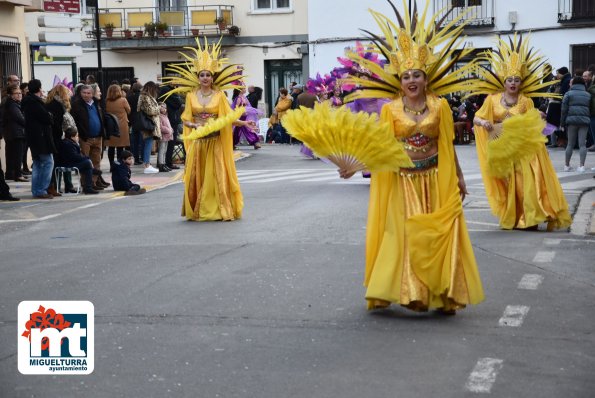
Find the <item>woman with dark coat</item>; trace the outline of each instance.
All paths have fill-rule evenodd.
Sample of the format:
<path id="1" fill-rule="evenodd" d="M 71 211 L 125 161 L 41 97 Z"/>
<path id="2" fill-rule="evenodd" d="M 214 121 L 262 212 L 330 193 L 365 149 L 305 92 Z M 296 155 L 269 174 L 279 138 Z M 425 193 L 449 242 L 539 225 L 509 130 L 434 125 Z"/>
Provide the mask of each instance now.
<path id="1" fill-rule="evenodd" d="M 25 131 L 28 143 L 31 150 L 33 161 L 33 169 L 31 185 L 31 190 L 34 197 L 42 199 L 50 199 L 54 197 L 46 191 L 50 183 L 53 167 L 53 154 L 57 152 L 52 135 L 52 116 L 45 106 L 42 96 L 41 82 L 37 79 L 32 79 L 29 83 L 29 92 L 22 101 L 22 108 L 25 115 Z"/>
<path id="2" fill-rule="evenodd" d="M 575 75 L 570 84 L 570 88 L 562 100 L 561 119 L 561 127 L 566 129 L 568 139 L 566 149 L 564 171 L 571 171 L 570 162 L 574 148 L 578 139 L 580 159 L 580 164 L 576 171 L 583 173 L 585 170 L 584 165 L 587 153 L 586 141 L 590 123 L 590 107 L 591 96 L 586 90 L 585 83 L 582 77 Z"/>
<path id="3" fill-rule="evenodd" d="M 26 147 L 25 124 L 25 118 L 21 108 L 22 93 L 18 85 L 13 85 L 8 87 L 7 92 L 7 99 L 3 113 L 4 137 L 6 144 L 6 178 L 21 182 L 27 182 L 30 181 L 22 175 L 21 164 L 24 151 Z"/>
<path id="4" fill-rule="evenodd" d="M 71 108 L 70 102 L 71 92 L 67 87 L 61 84 L 58 84 L 50 90 L 46 99 L 46 108 L 52 113 L 52 136 L 57 147 L 62 140 L 65 114 L 69 112 Z M 62 196 L 56 189 L 55 170 L 56 164 L 54 164 L 54 169 L 52 173 L 51 182 L 48 188 L 48 192 L 54 196 Z"/>

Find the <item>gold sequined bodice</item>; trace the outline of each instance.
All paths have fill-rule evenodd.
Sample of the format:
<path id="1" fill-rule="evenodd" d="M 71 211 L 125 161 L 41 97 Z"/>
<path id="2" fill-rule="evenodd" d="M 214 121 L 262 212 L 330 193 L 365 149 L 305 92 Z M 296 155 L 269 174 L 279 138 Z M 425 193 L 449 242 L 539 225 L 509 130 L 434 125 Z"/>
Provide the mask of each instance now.
<path id="1" fill-rule="evenodd" d="M 404 110 L 403 102 L 401 98 L 394 100 L 388 105 L 392 113 L 394 121 L 394 128 L 395 136 L 400 139 L 406 139 L 420 134 L 430 138 L 436 139 L 439 134 L 439 126 L 440 120 L 439 116 L 440 110 L 440 101 L 436 98 L 432 96 L 428 96 L 426 102 L 428 109 L 428 113 L 421 121 L 417 122 L 408 116 Z"/>
<path id="2" fill-rule="evenodd" d="M 500 94 L 496 94 L 492 100 L 493 108 L 493 115 L 494 123 L 498 123 L 501 122 L 508 117 L 517 115 L 522 114 L 527 112 L 527 102 L 528 98 L 521 95 L 519 97 L 516 105 L 510 108 L 506 107 L 502 104 L 502 93 L 498 93 Z"/>
<path id="3" fill-rule="evenodd" d="M 217 118 L 218 114 L 220 97 L 219 96 L 223 94 L 220 92 L 213 93 L 209 98 L 199 98 L 200 94 L 197 92 L 188 95 L 194 95 L 192 99 L 192 109 L 193 121 L 201 125 L 205 124 L 209 119 Z"/>

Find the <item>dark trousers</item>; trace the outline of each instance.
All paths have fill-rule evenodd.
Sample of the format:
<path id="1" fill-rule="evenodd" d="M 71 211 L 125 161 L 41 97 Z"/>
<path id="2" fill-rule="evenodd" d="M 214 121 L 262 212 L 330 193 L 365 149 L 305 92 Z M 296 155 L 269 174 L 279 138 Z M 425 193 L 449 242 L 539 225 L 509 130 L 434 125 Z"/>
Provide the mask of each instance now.
<path id="1" fill-rule="evenodd" d="M 135 160 L 135 162 L 139 162 L 143 160 L 142 157 L 143 153 L 144 143 L 142 132 L 136 132 L 131 126 L 130 131 L 130 148 Z"/>
<path id="2" fill-rule="evenodd" d="M 173 136 L 173 140 L 168 141 L 167 147 L 165 155 L 165 165 L 169 166 L 173 165 L 172 164 L 173 158 L 172 160 L 174 148 L 177 143 L 178 134 L 176 130 L 178 129 L 174 129 Z"/>
<path id="3" fill-rule="evenodd" d="M 29 168 L 28 164 L 28 160 L 27 156 L 29 148 L 29 147 L 25 140 L 24 148 L 23 149 L 22 166 L 22 170 L 25 171 L 30 172 L 31 169 Z"/>
<path id="4" fill-rule="evenodd" d="M 6 140 L 6 173 L 5 177 L 8 179 L 14 179 L 22 177 L 22 173 L 21 168 L 22 163 L 23 153 L 26 147 L 26 141 L 23 139 L 17 139 L 13 140 Z"/>
<path id="5" fill-rule="evenodd" d="M 90 159 L 86 159 L 80 162 L 67 165 L 63 167 L 75 167 L 79 170 L 81 177 L 81 182 L 84 190 L 88 190 L 92 189 L 93 184 L 92 179 L 93 168 L 93 164 Z M 70 173 L 64 176 L 65 186 L 66 189 L 72 189 L 72 179 Z"/>
<path id="6" fill-rule="evenodd" d="M 1 162 L 0 164 L 0 198 L 5 198 L 9 196 L 10 195 L 9 188 L 5 180 L 4 173 L 2 169 Z"/>
<path id="7" fill-rule="evenodd" d="M 120 157 L 125 148 L 123 147 L 108 147 L 108 158 L 111 168 L 114 164 L 114 158 L 117 154 L 117 158 L 119 162 L 120 161 Z"/>

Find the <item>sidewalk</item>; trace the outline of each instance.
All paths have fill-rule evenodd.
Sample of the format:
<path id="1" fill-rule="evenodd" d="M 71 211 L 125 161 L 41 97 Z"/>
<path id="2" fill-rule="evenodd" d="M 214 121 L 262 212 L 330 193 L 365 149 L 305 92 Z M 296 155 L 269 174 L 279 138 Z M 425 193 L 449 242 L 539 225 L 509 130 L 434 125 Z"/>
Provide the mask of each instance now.
<path id="1" fill-rule="evenodd" d="M 132 175 L 131 178 L 132 182 L 140 185 L 145 188 L 148 192 L 165 187 L 182 180 L 184 172 L 184 164 L 178 164 L 180 170 L 172 170 L 171 172 L 148 174 L 143 173 L 144 167 L 141 165 L 131 166 Z M 108 199 L 124 195 L 123 191 L 114 191 L 112 185 L 103 190 L 97 195 L 71 194 L 64 194 L 60 197 L 55 197 L 54 200 L 67 200 Z M 39 199 L 33 198 L 31 191 L 31 182 L 15 182 L 11 180 L 7 180 L 12 195 L 21 199 L 21 202 L 43 201 L 45 199 Z M 101 169 L 103 172 L 103 177 L 107 182 L 111 183 L 111 176 L 109 162 L 105 151 L 104 156 L 101 162 Z M 241 151 L 234 151 L 234 160 L 236 161 L 251 156 Z M 156 155 L 152 155 L 151 165 L 156 165 L 157 161 Z M 62 183 L 62 190 L 64 188 Z"/>

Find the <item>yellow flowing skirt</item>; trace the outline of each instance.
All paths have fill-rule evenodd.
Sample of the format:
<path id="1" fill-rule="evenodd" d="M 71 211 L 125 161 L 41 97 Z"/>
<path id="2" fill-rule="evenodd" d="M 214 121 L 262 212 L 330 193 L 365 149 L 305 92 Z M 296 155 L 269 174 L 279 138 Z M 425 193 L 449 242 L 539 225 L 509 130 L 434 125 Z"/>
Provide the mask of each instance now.
<path id="1" fill-rule="evenodd" d="M 239 218 L 240 213 L 236 208 L 234 197 L 231 192 L 229 177 L 225 165 L 221 137 L 217 137 L 195 140 L 187 147 L 186 163 L 184 180 L 185 189 L 181 215 L 190 220 L 203 221 L 213 221 L 220 220 L 229 221 Z"/>
<path id="2" fill-rule="evenodd" d="M 368 264 L 369 270 L 365 284 L 367 288 L 366 297 L 369 309 L 384 307 L 391 303 L 397 303 L 416 311 L 426 311 L 432 308 L 451 310 L 464 308 L 466 304 L 475 304 L 483 300 L 483 291 L 462 211 L 458 190 L 445 200 L 445 205 L 439 210 L 438 167 L 422 173 L 413 174 L 393 173 L 380 177 L 378 182 L 392 187 L 385 201 L 378 204 L 387 209 L 385 221 L 375 246 L 373 263 Z"/>
<path id="3" fill-rule="evenodd" d="M 487 156 L 488 134 L 485 129 L 476 126 L 476 143 L 478 156 L 488 200 L 494 215 L 498 217 L 501 228 L 506 229 L 520 228 L 521 229 L 536 226 L 541 223 L 547 222 L 547 231 L 563 228 L 568 228 L 572 222 L 565 197 L 548 153 L 544 145 L 539 149 L 536 155 L 528 159 L 518 160 L 513 161 L 514 172 L 508 178 L 499 178 L 491 176 L 487 169 Z"/>

